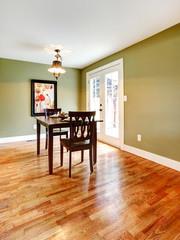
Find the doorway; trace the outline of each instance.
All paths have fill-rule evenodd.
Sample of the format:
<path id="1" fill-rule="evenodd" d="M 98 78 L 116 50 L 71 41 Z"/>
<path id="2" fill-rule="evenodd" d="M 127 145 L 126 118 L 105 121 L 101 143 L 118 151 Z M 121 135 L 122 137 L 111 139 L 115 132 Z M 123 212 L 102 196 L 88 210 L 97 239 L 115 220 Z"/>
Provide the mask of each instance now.
<path id="1" fill-rule="evenodd" d="M 123 97 L 124 93 L 123 74 L 123 59 L 119 60 L 87 73 L 86 84 L 87 82 L 87 110 L 96 111 L 96 119 L 100 119 L 103 120 L 103 123 L 98 123 L 97 125 L 98 135 L 98 139 L 104 142 L 108 143 L 117 147 L 122 148 L 124 140 L 124 106 Z"/>

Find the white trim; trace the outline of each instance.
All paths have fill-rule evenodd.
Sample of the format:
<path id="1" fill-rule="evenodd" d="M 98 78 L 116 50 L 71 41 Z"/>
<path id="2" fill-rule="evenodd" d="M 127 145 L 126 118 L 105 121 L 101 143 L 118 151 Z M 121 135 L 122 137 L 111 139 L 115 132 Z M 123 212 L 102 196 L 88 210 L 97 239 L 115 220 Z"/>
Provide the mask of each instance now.
<path id="1" fill-rule="evenodd" d="M 120 131 L 121 131 L 120 138 L 121 138 L 120 141 L 120 148 L 123 148 L 124 142 L 124 115 L 125 117 L 124 110 L 125 108 L 124 103 L 125 105 L 124 98 L 124 64 L 123 59 L 123 58 L 119 60 L 121 60 L 122 68 L 121 75 L 122 73 L 121 77 L 122 81 L 121 82 L 121 88 L 120 99 L 121 103 L 120 101 L 120 107 L 119 105 L 120 109 L 121 118 Z"/>
<path id="2" fill-rule="evenodd" d="M 0 138 L 0 143 L 6 143 L 13 142 L 24 141 L 31 140 L 35 140 L 37 139 L 37 135 L 27 135 L 23 136 L 9 137 L 4 138 Z M 46 136 L 46 134 L 41 134 L 41 138 L 45 138 Z"/>
<path id="3" fill-rule="evenodd" d="M 87 71 L 86 76 L 86 110 L 89 110 L 89 97 L 90 99 L 89 92 L 89 87 L 90 89 L 89 82 L 89 74 Z"/>
<path id="4" fill-rule="evenodd" d="M 147 159 L 157 163 L 173 169 L 179 171 L 180 171 L 180 162 L 176 161 L 172 159 L 168 158 L 152 153 L 127 145 L 123 144 L 122 149 L 123 150 L 131 153 L 136 155 Z M 14 137 L 0 138 L 0 143 L 5 143 L 14 142 L 31 140 L 35 140 L 37 139 L 37 135 L 26 135 L 24 136 L 18 136 Z M 46 134 L 41 134 L 41 138 L 45 138 L 46 136 Z"/>
<path id="5" fill-rule="evenodd" d="M 92 70 L 86 73 L 86 77 L 89 75 L 102 71 L 115 66 L 123 63 L 123 58 L 122 58 L 120 59 L 119 59 L 108 64 L 102 66 L 98 68 Z"/>
<path id="6" fill-rule="evenodd" d="M 123 150 L 120 148 L 121 147 L 117 145 L 113 143 L 113 145 L 111 142 L 102 140 L 103 139 L 96 139 L 99 141 L 105 144 L 107 144 L 113 147 L 115 147 L 119 149 L 119 150 Z"/>
<path id="7" fill-rule="evenodd" d="M 161 156 L 156 154 L 139 149 L 131 146 L 127 145 L 124 144 L 122 150 L 129 152 L 136 155 L 147 159 L 157 163 L 173 169 L 179 171 L 180 171 L 180 162 L 176 161 L 172 159 Z"/>

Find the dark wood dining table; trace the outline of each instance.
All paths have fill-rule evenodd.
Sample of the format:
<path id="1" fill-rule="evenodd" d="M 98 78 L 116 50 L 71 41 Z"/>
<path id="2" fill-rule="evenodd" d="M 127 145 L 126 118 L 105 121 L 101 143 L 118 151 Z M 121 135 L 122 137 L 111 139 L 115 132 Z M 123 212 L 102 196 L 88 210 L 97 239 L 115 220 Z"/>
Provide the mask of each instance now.
<path id="1" fill-rule="evenodd" d="M 48 154 L 49 170 L 49 174 L 53 174 L 53 130 L 55 129 L 66 128 L 70 128 L 70 121 L 64 119 L 64 120 L 59 119 L 61 118 L 56 118 L 41 116 L 43 117 L 35 117 L 37 124 L 37 155 L 41 154 L 40 153 L 40 141 L 41 125 L 47 128 L 48 134 Z M 102 120 L 96 120 L 95 123 L 94 130 L 93 141 L 92 146 L 93 144 L 93 159 L 94 165 L 97 161 L 97 122 L 102 122 Z"/>

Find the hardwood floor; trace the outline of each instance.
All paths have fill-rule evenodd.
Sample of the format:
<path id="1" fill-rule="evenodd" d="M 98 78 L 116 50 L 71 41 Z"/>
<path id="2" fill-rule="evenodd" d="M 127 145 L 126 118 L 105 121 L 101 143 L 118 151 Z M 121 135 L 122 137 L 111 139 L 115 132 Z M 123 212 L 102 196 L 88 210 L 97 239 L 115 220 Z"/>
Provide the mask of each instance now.
<path id="1" fill-rule="evenodd" d="M 85 152 L 84 162 L 80 163 L 81 152 L 74 152 L 72 156 L 72 180 L 68 176 L 68 153 L 64 151 L 64 167 L 59 166 L 60 157 L 59 148 L 59 141 L 55 138 L 54 155 L 54 175 L 48 175 L 48 169 L 47 150 L 44 149 L 44 141 L 41 145 L 41 156 L 36 156 L 36 141 L 0 144 L 0 239 L 24 239 L 39 240 L 46 239 L 51 240 L 55 239 L 66 240 L 136 240 L 152 239 L 169 240 L 180 240 L 180 173 L 176 171 L 104 144 L 98 142 L 98 161 L 94 168 L 94 173 L 90 175 L 88 153 L 89 152 Z"/>

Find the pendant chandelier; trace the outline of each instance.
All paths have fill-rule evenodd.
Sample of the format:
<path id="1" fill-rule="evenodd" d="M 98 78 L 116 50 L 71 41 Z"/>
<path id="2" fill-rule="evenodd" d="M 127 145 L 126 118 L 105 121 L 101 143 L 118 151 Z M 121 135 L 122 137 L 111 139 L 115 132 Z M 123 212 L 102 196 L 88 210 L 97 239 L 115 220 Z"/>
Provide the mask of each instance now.
<path id="1" fill-rule="evenodd" d="M 57 81 L 58 77 L 63 73 L 65 73 L 65 71 L 62 66 L 62 58 L 60 54 L 59 55 L 60 51 L 59 49 L 56 49 L 54 50 L 56 54 L 55 57 L 58 59 L 52 62 L 54 63 L 52 65 L 48 70 L 51 74 L 52 72 L 55 77 Z"/>

